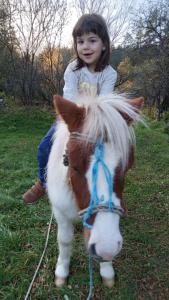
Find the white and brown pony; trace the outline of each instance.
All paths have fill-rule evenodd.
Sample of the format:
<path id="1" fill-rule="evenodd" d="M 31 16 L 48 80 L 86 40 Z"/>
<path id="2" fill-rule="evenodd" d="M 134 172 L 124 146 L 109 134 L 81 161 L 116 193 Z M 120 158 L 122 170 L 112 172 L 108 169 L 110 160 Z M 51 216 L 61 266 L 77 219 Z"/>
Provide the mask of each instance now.
<path id="1" fill-rule="evenodd" d="M 119 226 L 120 216 L 126 212 L 126 208 L 122 199 L 122 195 L 124 187 L 124 181 L 127 170 L 131 167 L 134 161 L 134 154 L 135 138 L 132 123 L 136 121 L 141 121 L 139 111 L 142 106 L 144 101 L 142 97 L 128 100 L 123 96 L 114 94 L 104 97 L 97 97 L 93 99 L 83 99 L 78 105 L 59 96 L 54 96 L 54 105 L 62 120 L 58 124 L 49 159 L 47 171 L 47 186 L 48 194 L 58 226 L 58 234 L 59 256 L 57 261 L 55 273 L 57 286 L 61 286 L 65 283 L 69 273 L 69 269 L 71 250 L 71 244 L 73 237 L 73 220 L 83 216 L 84 234 L 86 246 L 91 255 L 100 260 L 100 273 L 104 283 L 108 286 L 112 286 L 114 281 L 114 270 L 112 265 L 112 261 L 117 254 L 121 251 L 123 240 L 121 235 Z"/>

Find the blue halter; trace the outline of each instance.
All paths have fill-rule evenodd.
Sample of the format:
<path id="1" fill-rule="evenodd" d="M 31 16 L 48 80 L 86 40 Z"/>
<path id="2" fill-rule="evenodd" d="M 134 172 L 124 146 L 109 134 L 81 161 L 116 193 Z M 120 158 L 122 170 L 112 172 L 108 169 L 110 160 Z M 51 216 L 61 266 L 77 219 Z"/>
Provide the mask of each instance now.
<path id="1" fill-rule="evenodd" d="M 118 209 L 114 204 L 112 200 L 113 188 L 113 178 L 108 167 L 107 166 L 104 161 L 104 144 L 99 142 L 98 141 L 95 148 L 94 157 L 95 155 L 95 160 L 92 171 L 92 188 L 90 201 L 89 206 L 84 214 L 83 219 L 83 226 L 87 226 L 90 230 L 93 226 L 87 223 L 88 218 L 94 214 L 95 212 L 100 210 L 103 208 L 107 211 L 114 212 L 118 210 Z M 103 195 L 99 198 L 97 191 L 97 182 L 99 165 L 100 164 L 104 172 L 108 188 L 108 200 L 106 201 L 105 202 L 104 197 Z"/>

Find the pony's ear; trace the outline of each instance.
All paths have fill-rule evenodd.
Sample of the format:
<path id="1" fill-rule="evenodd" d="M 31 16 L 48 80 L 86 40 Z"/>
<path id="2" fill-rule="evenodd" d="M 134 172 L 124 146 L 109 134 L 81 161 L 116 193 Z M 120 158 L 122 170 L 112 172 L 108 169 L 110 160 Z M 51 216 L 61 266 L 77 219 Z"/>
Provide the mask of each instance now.
<path id="1" fill-rule="evenodd" d="M 132 99 L 127 99 L 127 103 L 129 103 L 132 107 L 133 105 L 133 109 L 139 114 L 139 112 L 142 108 L 144 103 L 144 99 L 143 97 L 140 97 Z M 129 117 L 126 113 L 120 112 L 123 117 L 126 121 L 128 125 L 131 125 L 133 121 L 133 119 Z"/>
<path id="2" fill-rule="evenodd" d="M 69 131 L 76 131 L 82 123 L 83 120 L 85 115 L 85 109 L 86 108 L 77 106 L 76 104 L 70 101 L 65 99 L 62 97 L 58 95 L 54 95 L 53 98 L 54 107 L 56 111 L 61 117 L 68 126 Z"/>
<path id="3" fill-rule="evenodd" d="M 128 103 L 134 107 L 135 107 L 138 112 L 143 106 L 144 102 L 144 98 L 143 97 L 140 97 L 136 98 L 127 100 Z"/>

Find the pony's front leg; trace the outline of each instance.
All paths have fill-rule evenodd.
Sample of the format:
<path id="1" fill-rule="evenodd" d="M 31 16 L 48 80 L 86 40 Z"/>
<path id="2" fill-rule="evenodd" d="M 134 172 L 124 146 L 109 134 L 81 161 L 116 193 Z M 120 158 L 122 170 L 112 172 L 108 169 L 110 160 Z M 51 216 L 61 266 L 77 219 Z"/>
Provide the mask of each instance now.
<path id="1" fill-rule="evenodd" d="M 58 226 L 58 232 L 57 236 L 59 249 L 59 254 L 56 266 L 55 273 L 55 283 L 57 287 L 59 287 L 63 286 L 66 282 L 67 278 L 69 274 L 69 268 L 71 252 L 71 244 L 73 237 L 73 225 L 71 221 L 67 219 L 63 216 L 63 218 L 59 218 L 59 221 L 57 218 Z"/>
<path id="2" fill-rule="evenodd" d="M 114 284 L 114 280 L 115 274 L 112 264 L 112 261 L 107 261 L 109 262 L 101 262 L 100 265 L 100 274 L 102 278 L 103 282 L 104 285 L 110 288 L 112 288 Z"/>

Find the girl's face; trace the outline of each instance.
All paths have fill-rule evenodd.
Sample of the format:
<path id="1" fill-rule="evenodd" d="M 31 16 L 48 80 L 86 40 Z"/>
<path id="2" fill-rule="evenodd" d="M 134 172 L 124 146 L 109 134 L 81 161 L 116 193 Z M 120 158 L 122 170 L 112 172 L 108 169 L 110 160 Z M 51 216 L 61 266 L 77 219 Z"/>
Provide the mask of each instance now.
<path id="1" fill-rule="evenodd" d="M 104 52 L 105 48 L 105 47 L 101 39 L 98 35 L 91 32 L 92 33 L 84 34 L 81 36 L 77 36 L 77 53 L 79 57 L 88 67 L 91 72 L 95 72 L 95 68 L 101 56 L 103 50 Z"/>

